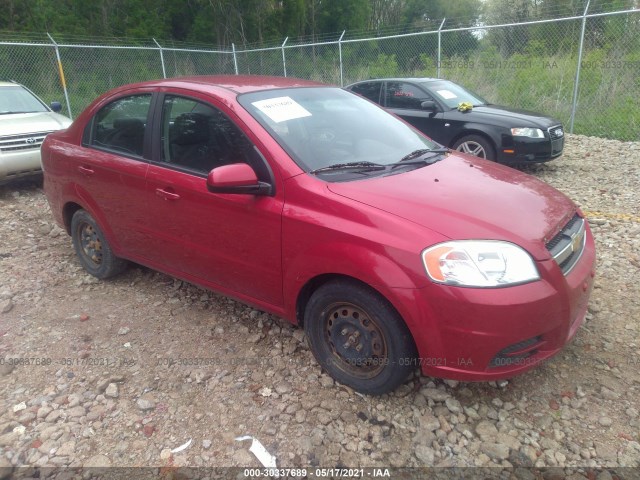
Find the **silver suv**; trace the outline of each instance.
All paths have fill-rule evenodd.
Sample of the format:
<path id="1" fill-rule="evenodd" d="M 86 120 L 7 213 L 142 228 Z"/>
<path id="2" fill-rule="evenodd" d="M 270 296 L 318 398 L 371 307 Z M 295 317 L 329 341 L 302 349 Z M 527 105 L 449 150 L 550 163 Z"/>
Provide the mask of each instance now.
<path id="1" fill-rule="evenodd" d="M 55 112 L 62 110 L 59 102 L 53 102 L 50 108 L 27 88 L 14 82 L 0 82 L 0 184 L 7 183 L 16 178 L 40 174 L 42 172 L 40 156 L 40 147 L 46 135 L 54 131 L 67 128 L 71 123 L 70 119 Z"/>

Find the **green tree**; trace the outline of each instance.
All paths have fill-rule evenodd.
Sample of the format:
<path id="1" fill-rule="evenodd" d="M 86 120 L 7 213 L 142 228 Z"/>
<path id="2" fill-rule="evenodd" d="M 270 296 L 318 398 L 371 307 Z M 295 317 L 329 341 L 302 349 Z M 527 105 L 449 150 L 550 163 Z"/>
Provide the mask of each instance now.
<path id="1" fill-rule="evenodd" d="M 369 23 L 369 15 L 370 9 L 369 0 L 323 0 L 320 4 L 321 9 L 320 16 L 321 22 L 320 27 L 323 33 L 336 33 L 345 30 L 361 30 L 366 29 Z"/>
<path id="2" fill-rule="evenodd" d="M 280 29 L 279 33 L 284 36 L 289 37 L 296 37 L 305 35 L 306 31 L 306 4 L 304 0 L 282 0 L 281 17 Z"/>
<path id="3" fill-rule="evenodd" d="M 372 30 L 377 30 L 384 27 L 397 25 L 401 24 L 406 3 L 406 0 L 370 0 L 370 14 L 368 28 Z"/>

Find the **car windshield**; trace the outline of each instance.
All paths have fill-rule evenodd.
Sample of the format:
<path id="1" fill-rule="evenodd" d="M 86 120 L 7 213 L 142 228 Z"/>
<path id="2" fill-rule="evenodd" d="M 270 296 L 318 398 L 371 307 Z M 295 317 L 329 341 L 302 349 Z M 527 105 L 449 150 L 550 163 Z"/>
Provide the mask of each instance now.
<path id="1" fill-rule="evenodd" d="M 384 167 L 394 164 L 413 152 L 441 148 L 438 144 L 430 140 L 379 107 L 350 92 L 335 87 L 306 87 L 263 91 L 244 94 L 238 97 L 240 104 L 265 127 L 301 168 L 308 172 L 328 172 L 340 169 L 366 169 L 372 172 L 386 170 Z"/>
<path id="2" fill-rule="evenodd" d="M 421 85 L 431 93 L 431 94 L 452 109 L 457 108 L 460 103 L 465 102 L 471 103 L 474 106 L 486 105 L 488 103 L 480 96 L 467 90 L 461 86 L 449 81 L 439 80 L 441 81 L 426 82 Z"/>
<path id="3" fill-rule="evenodd" d="M 35 97 L 27 90 L 20 86 L 0 87 L 0 114 L 20 113 L 41 112 L 48 111 L 46 107 Z"/>

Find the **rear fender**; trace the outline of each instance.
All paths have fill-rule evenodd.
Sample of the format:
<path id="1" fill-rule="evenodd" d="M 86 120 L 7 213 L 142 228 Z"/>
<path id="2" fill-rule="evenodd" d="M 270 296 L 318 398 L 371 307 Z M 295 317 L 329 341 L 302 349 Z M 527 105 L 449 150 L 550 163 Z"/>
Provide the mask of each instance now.
<path id="1" fill-rule="evenodd" d="M 120 256 L 121 251 L 121 247 L 106 217 L 88 191 L 78 184 L 68 184 L 63 193 L 65 199 L 64 204 L 65 206 L 70 203 L 75 203 L 79 205 L 91 215 L 95 219 L 106 238 L 106 239 L 116 256 Z M 70 233 L 70 223 L 68 227 Z"/>

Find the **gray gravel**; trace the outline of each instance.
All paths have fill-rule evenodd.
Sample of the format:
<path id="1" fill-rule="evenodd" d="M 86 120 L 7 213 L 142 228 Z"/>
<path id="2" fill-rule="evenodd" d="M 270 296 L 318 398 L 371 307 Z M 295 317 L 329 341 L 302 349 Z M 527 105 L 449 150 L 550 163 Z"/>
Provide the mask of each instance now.
<path id="1" fill-rule="evenodd" d="M 640 144 L 569 135 L 564 157 L 547 164 L 526 168 L 528 172 L 566 192 L 587 214 L 598 244 L 598 273 L 587 321 L 572 343 L 559 355 L 538 368 L 507 382 L 473 384 L 416 376 L 390 396 L 366 397 L 338 384 L 321 372 L 305 343 L 302 332 L 278 318 L 156 272 L 135 266 L 113 281 L 99 281 L 85 274 L 75 259 L 69 238 L 54 224 L 40 187 L 28 183 L 0 188 L 0 360 L 0 442 L 0 473 L 17 466 L 46 467 L 153 466 L 261 466 L 245 442 L 234 441 L 237 436 L 252 435 L 277 457 L 278 466 L 357 466 L 404 467 L 429 466 L 497 466 L 518 468 L 510 471 L 518 478 L 532 478 L 528 467 L 565 467 L 563 475 L 587 479 L 587 468 L 608 467 L 598 478 L 621 474 L 621 466 L 640 466 L 640 346 L 640 286 Z M 191 439 L 183 451 L 171 452 Z"/>

